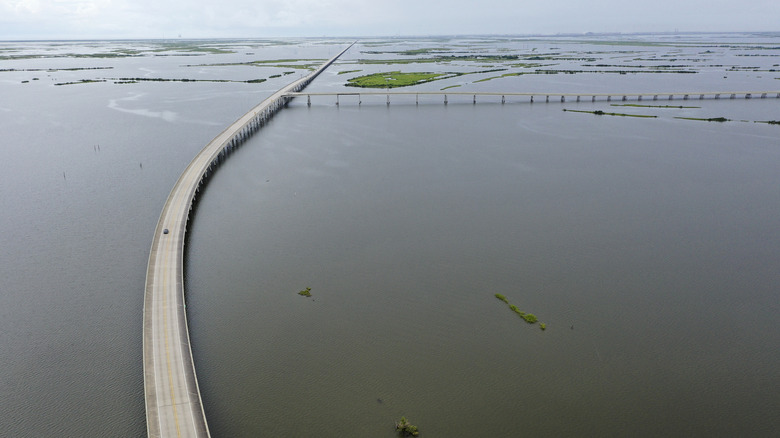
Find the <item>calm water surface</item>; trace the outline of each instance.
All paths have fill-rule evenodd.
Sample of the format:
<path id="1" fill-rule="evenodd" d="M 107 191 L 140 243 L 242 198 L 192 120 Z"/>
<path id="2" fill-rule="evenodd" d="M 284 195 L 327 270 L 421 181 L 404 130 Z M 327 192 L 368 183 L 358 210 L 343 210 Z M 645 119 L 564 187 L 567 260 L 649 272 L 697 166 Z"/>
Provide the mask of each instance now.
<path id="1" fill-rule="evenodd" d="M 470 104 L 470 96 L 448 105 L 364 99 L 363 106 L 318 97 L 310 109 L 301 100 L 282 112 L 217 172 L 200 199 L 187 245 L 187 299 L 196 363 L 213 436 L 394 436 L 392 421 L 406 414 L 427 436 L 608 435 L 772 435 L 780 425 L 780 368 L 777 279 L 780 256 L 778 127 L 751 122 L 778 119 L 778 100 L 688 102 L 685 109 L 617 108 L 604 104 Z M 256 60 L 325 59 L 345 45 L 343 40 L 193 42 L 148 42 L 0 42 L 0 129 L 6 166 L 0 176 L 0 394 L 0 436 L 143 436 L 145 432 L 141 354 L 142 297 L 149 243 L 163 203 L 180 172 L 200 148 L 240 115 L 304 70 L 244 64 Z M 461 90 L 651 91 L 777 89 L 774 36 L 659 36 L 666 45 L 609 46 L 593 40 L 482 39 L 364 40 L 309 87 L 314 91 L 343 90 L 348 77 L 388 70 L 472 73 L 415 87 L 425 91 L 460 85 Z M 398 50 L 440 47 L 457 56 L 479 53 L 547 56 L 534 67 L 492 60 L 401 64 L 356 64 L 357 59 L 409 59 Z M 625 64 L 696 70 L 696 74 L 526 74 L 475 82 L 505 73 L 530 73 L 536 69 L 615 70 Z M 546 332 L 523 322 L 492 295 L 498 292 L 548 325 Z M 114 82 L 123 77 L 244 81 L 264 77 L 262 84 L 230 82 Z M 563 108 L 659 115 L 656 120 L 562 112 Z M 731 117 L 725 124 L 681 120 L 677 117 Z M 106 81 L 56 86 L 85 79 Z M 312 299 L 296 295 L 311 286 Z M 122 57 L 129 50 L 141 50 L 141 56 Z"/>
<path id="2" fill-rule="evenodd" d="M 112 77 L 235 79 L 247 80 L 276 73 L 281 69 L 242 67 L 217 71 L 181 67 L 186 64 L 233 61 L 237 55 L 159 56 L 159 52 L 131 58 L 73 58 L 70 53 L 105 53 L 116 48 L 159 48 L 159 42 L 2 42 L 0 56 L 22 55 L 21 59 L 0 59 L 0 128 L 5 165 L 0 180 L 0 350 L 0 436 L 58 437 L 139 436 L 146 435 L 141 343 L 144 282 L 151 235 L 169 191 L 188 162 L 212 138 L 259 101 L 289 81 L 286 77 L 260 84 L 203 82 L 192 83 L 144 82 L 123 85 L 107 82 L 54 86 L 58 83 Z M 326 54 L 327 49 L 288 46 L 287 56 L 296 49 L 300 55 Z M 254 58 L 276 59 L 282 52 L 254 48 Z"/>
<path id="3" fill-rule="evenodd" d="M 393 436 L 392 419 L 405 415 L 430 436 L 603 435 L 770 435 L 777 425 L 778 387 L 777 273 L 779 268 L 780 158 L 775 127 L 750 123 L 719 125 L 673 119 L 669 110 L 651 109 L 661 119 L 601 118 L 586 114 L 563 113 L 561 105 L 312 106 L 298 104 L 283 112 L 217 173 L 200 201 L 190 236 L 187 284 L 193 342 L 209 422 L 215 434 L 226 436 L 276 435 L 311 436 L 334 429 L 347 436 Z M 706 102 L 698 113 L 725 112 L 736 116 L 777 109 L 777 101 L 757 102 Z M 493 296 L 497 291 L 547 324 L 547 331 L 526 324 Z M 311 300 L 295 294 L 311 286 Z M 587 103 L 570 109 L 605 108 Z"/>

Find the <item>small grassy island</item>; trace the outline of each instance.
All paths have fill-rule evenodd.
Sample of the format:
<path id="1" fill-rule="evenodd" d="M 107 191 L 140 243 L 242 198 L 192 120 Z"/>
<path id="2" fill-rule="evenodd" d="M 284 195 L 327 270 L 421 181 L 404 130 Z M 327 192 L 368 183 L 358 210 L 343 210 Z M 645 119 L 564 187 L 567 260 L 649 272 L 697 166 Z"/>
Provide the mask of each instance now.
<path id="1" fill-rule="evenodd" d="M 407 421 L 409 420 L 402 416 L 400 420 L 395 423 L 396 429 L 398 431 L 399 435 L 404 437 L 411 436 L 418 436 L 419 434 L 418 428 Z"/>
<path id="2" fill-rule="evenodd" d="M 346 86 L 366 88 L 395 88 L 416 85 L 454 76 L 453 74 L 443 73 L 421 72 L 410 72 L 392 71 L 370 74 L 348 79 Z"/>
<path id="3" fill-rule="evenodd" d="M 307 297 L 311 297 L 312 296 L 310 290 L 311 292 L 311 288 L 309 287 L 306 288 L 298 292 L 299 295 Z"/>
<path id="4" fill-rule="evenodd" d="M 521 311 L 516 305 L 510 304 L 507 298 L 503 295 L 499 293 L 495 293 L 495 297 L 500 300 L 507 304 L 511 310 L 517 314 L 524 320 L 528 323 L 531 324 L 538 322 L 538 318 L 533 314 Z M 546 324 L 540 322 L 540 330 L 546 330 Z"/>

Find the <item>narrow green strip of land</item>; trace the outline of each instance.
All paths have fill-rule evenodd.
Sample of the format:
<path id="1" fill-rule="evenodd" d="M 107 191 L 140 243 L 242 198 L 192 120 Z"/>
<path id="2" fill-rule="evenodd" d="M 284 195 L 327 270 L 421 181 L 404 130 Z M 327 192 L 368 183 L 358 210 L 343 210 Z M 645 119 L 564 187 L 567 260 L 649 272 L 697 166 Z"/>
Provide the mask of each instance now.
<path id="1" fill-rule="evenodd" d="M 659 116 L 653 115 L 640 115 L 636 114 L 616 113 L 611 113 L 598 110 L 593 111 L 577 110 L 563 109 L 564 112 L 569 112 L 588 113 L 596 115 L 602 115 L 617 116 L 626 117 L 649 118 L 656 118 Z"/>
<path id="2" fill-rule="evenodd" d="M 703 118 L 683 117 L 675 117 L 675 119 L 692 120 L 697 121 L 718 122 L 724 122 L 731 121 L 731 119 L 728 119 L 724 117 L 708 118 Z"/>

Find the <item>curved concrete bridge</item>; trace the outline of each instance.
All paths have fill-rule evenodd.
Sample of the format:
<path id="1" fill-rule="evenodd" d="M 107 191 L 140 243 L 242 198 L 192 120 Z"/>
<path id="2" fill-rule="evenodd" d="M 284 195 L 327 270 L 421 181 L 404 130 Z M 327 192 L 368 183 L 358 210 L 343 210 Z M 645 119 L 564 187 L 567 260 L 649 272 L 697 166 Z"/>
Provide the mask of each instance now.
<path id="1" fill-rule="evenodd" d="M 190 346 L 184 302 L 183 273 L 183 256 L 186 227 L 193 200 L 205 180 L 220 162 L 289 101 L 288 93 L 300 91 L 320 73 L 351 47 L 351 45 L 310 74 L 284 87 L 255 107 L 212 140 L 189 164 L 174 186 L 164 206 L 156 228 L 149 257 L 145 289 L 143 335 L 144 377 L 147 427 L 148 437 L 210 437 L 201 400 Z"/>

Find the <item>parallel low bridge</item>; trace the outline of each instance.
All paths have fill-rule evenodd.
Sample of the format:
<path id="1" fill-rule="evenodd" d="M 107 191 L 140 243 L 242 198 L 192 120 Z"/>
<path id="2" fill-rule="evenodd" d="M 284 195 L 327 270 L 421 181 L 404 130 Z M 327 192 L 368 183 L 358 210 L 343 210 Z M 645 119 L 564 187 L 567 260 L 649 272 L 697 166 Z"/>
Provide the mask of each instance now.
<path id="1" fill-rule="evenodd" d="M 191 161 L 174 186 L 164 206 L 156 228 L 149 256 L 144 299 L 143 334 L 144 377 L 147 431 L 149 437 L 210 437 L 198 387 L 190 345 L 184 304 L 183 265 L 184 242 L 188 218 L 196 195 L 206 179 L 220 163 L 290 100 L 289 93 L 300 91 L 350 47 L 343 51 L 306 76 L 286 86 L 252 109 L 217 136 Z"/>
<path id="2" fill-rule="evenodd" d="M 542 101 L 546 102 L 557 101 L 561 102 L 574 101 L 578 102 L 583 101 L 637 101 L 649 100 L 651 101 L 680 99 L 684 100 L 697 99 L 738 99 L 765 98 L 769 97 L 780 98 L 780 91 L 737 91 L 681 92 L 623 93 L 557 93 L 535 92 L 471 92 L 455 91 L 451 92 L 443 91 L 342 91 L 340 92 L 290 92 L 283 95 L 290 98 L 299 97 L 307 97 L 307 105 L 311 105 L 312 97 L 335 97 L 337 106 L 341 97 L 357 97 L 358 104 L 362 104 L 362 97 L 369 97 L 386 96 L 387 106 L 391 101 L 391 97 L 410 96 L 415 96 L 415 104 L 419 104 L 420 96 L 434 96 L 443 97 L 443 103 L 447 104 L 450 97 L 457 97 L 461 99 L 471 97 L 473 103 L 477 104 L 477 96 L 486 101 L 496 101 L 500 98 L 500 103 L 506 103 L 507 98 L 531 103 Z"/>

